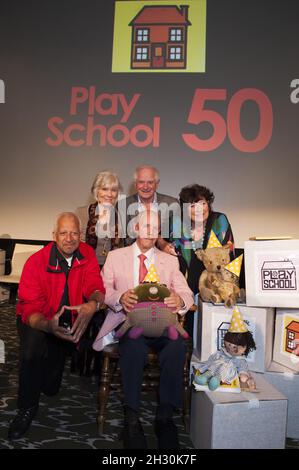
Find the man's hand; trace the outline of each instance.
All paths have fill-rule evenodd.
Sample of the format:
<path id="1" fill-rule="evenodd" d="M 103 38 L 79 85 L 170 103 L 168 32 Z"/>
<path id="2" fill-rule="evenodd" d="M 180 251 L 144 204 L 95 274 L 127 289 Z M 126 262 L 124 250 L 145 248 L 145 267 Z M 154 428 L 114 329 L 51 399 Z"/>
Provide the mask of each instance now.
<path id="1" fill-rule="evenodd" d="M 74 338 L 71 335 L 69 330 L 63 327 L 59 326 L 59 318 L 63 313 L 66 308 L 64 305 L 55 315 L 51 320 L 48 320 L 48 325 L 47 332 L 51 333 L 52 334 L 61 339 L 66 340 L 70 342 L 74 342 Z"/>
<path id="2" fill-rule="evenodd" d="M 73 336 L 73 342 L 77 343 L 80 339 L 84 333 L 88 325 L 96 310 L 96 301 L 93 300 L 86 303 L 76 306 L 65 306 L 65 309 L 70 310 L 75 310 L 79 313 L 69 333 Z"/>
<path id="3" fill-rule="evenodd" d="M 170 296 L 165 298 L 164 301 L 164 302 L 167 306 L 168 307 L 172 309 L 173 313 L 178 313 L 184 306 L 184 302 L 182 298 L 177 294 L 173 291 L 172 290 Z"/>
<path id="4" fill-rule="evenodd" d="M 129 290 L 122 294 L 122 295 L 119 300 L 125 312 L 129 313 L 137 302 L 138 300 L 138 298 L 133 289 L 129 289 Z"/>

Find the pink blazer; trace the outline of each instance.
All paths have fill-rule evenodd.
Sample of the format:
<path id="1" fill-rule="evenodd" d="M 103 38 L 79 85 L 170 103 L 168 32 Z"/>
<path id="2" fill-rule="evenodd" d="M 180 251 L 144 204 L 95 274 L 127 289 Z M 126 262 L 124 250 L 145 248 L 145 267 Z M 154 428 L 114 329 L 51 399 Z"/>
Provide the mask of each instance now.
<path id="1" fill-rule="evenodd" d="M 124 292 L 134 287 L 133 249 L 133 245 L 111 251 L 108 255 L 104 266 L 102 272 L 103 281 L 106 289 L 105 302 L 108 307 L 108 313 L 93 345 L 93 348 L 98 351 L 103 349 L 105 345 L 102 338 L 117 327 L 121 323 L 125 320 L 125 314 L 121 309 L 119 312 L 119 299 Z M 187 312 L 194 303 L 193 293 L 188 286 L 185 278 L 179 269 L 179 264 L 177 258 L 171 255 L 165 253 L 155 248 L 155 267 L 161 283 L 166 284 L 168 288 L 175 291 L 184 300 L 185 308 L 183 314 Z"/>

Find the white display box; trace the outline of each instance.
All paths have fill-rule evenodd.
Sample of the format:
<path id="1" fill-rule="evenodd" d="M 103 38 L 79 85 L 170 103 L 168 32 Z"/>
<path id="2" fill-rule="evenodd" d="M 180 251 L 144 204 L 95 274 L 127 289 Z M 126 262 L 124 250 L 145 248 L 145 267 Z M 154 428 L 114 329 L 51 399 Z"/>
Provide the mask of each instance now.
<path id="1" fill-rule="evenodd" d="M 275 334 L 274 338 L 273 361 L 281 364 L 299 373 L 299 356 L 295 355 L 294 352 L 299 346 L 299 309 L 276 309 Z"/>
<path id="2" fill-rule="evenodd" d="M 270 383 L 279 391 L 287 397 L 288 401 L 287 426 L 286 436 L 295 439 L 299 439 L 299 374 L 280 364 L 272 362 L 269 368 L 264 374 L 264 378 Z"/>
<path id="3" fill-rule="evenodd" d="M 195 348 L 201 361 L 206 361 L 210 355 L 214 353 L 223 346 L 223 338 L 230 324 L 233 308 L 227 308 L 223 305 L 215 305 L 199 300 L 198 305 L 198 312 L 195 313 L 193 339 Z M 272 308 L 249 307 L 241 303 L 238 308 L 242 315 L 249 331 L 253 334 L 257 349 L 249 354 L 246 359 L 250 370 L 258 372 L 264 372 L 270 364 L 272 359 L 274 324 L 275 310 Z"/>
<path id="4" fill-rule="evenodd" d="M 247 306 L 281 307 L 294 308 L 299 308 L 299 240 L 283 240 L 269 241 L 246 241 L 244 245 L 245 261 L 246 300 Z"/>
<path id="5" fill-rule="evenodd" d="M 192 383 L 193 377 L 193 366 L 196 367 L 200 361 L 200 359 L 198 355 L 196 350 L 193 350 L 190 362 L 190 369 L 189 376 L 190 384 Z"/>
<path id="6" fill-rule="evenodd" d="M 192 391 L 191 399 L 190 436 L 195 448 L 200 449 L 281 449 L 285 448 L 287 409 L 287 398 L 265 380 L 261 374 L 253 374 L 259 393 L 240 392 L 240 394 L 213 392 L 198 392 Z"/>

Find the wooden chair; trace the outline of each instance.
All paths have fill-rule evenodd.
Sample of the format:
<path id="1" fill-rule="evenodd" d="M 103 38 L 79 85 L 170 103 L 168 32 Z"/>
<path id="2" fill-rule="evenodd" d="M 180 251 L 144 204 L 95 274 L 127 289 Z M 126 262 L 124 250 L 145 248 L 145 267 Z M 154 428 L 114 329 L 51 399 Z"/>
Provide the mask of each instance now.
<path id="1" fill-rule="evenodd" d="M 119 363 L 118 343 L 114 343 L 106 346 L 103 350 L 103 360 L 98 393 L 98 413 L 97 422 L 99 435 L 103 434 L 107 413 L 107 405 L 111 388 L 121 393 L 122 389 L 121 377 Z M 158 391 L 160 375 L 158 361 L 158 357 L 154 350 L 150 349 L 148 355 L 148 362 L 144 370 L 142 387 L 142 391 L 148 391 L 153 390 Z M 189 425 L 190 396 L 189 373 L 190 362 L 192 350 L 192 340 L 186 340 L 187 346 L 187 351 L 185 356 L 185 360 L 183 376 L 183 406 L 182 415 L 185 428 L 188 429 Z M 184 316 L 179 316 L 181 325 L 184 323 Z M 193 312 L 196 307 L 196 305 L 192 307 Z"/>

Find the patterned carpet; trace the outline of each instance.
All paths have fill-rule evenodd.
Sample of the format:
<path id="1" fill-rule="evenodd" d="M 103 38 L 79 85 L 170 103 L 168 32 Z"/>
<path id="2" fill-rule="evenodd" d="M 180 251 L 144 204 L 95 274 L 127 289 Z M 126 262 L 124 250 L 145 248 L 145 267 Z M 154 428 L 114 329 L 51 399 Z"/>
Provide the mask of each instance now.
<path id="1" fill-rule="evenodd" d="M 70 359 L 66 365 L 62 386 L 59 394 L 53 398 L 42 395 L 38 412 L 29 431 L 24 438 L 13 443 L 7 441 L 7 434 L 8 424 L 15 414 L 18 379 L 18 340 L 15 322 L 15 307 L 7 304 L 1 304 L 0 309 L 0 338 L 5 342 L 5 364 L 0 364 L 0 449 L 58 449 L 122 449 L 120 434 L 122 427 L 122 406 L 120 398 L 115 392 L 111 392 L 109 399 L 107 424 L 105 434 L 99 437 L 97 431 L 96 421 L 97 405 L 97 377 L 81 377 L 76 373 L 70 373 Z M 154 418 L 156 402 L 154 393 L 142 396 L 141 418 L 149 449 L 157 449 L 157 444 L 152 425 Z M 176 416 L 175 421 L 178 427 L 181 449 L 192 449 L 192 444 L 184 429 L 180 415 Z"/>
<path id="2" fill-rule="evenodd" d="M 78 373 L 71 373 L 70 366 L 70 357 L 67 362 L 60 392 L 57 396 L 51 398 L 42 395 L 39 410 L 29 431 L 24 438 L 14 443 L 9 442 L 7 438 L 8 424 L 15 414 L 18 379 L 18 340 L 15 321 L 15 306 L 3 304 L 0 307 L 0 338 L 5 342 L 5 364 L 0 363 L 0 449 L 112 449 L 122 449 L 120 434 L 122 427 L 122 409 L 121 398 L 114 392 L 110 393 L 108 408 L 108 414 L 105 434 L 99 437 L 96 424 L 98 380 L 96 376 L 90 377 L 80 377 Z M 148 394 L 142 396 L 141 419 L 147 440 L 149 449 L 157 449 L 157 444 L 152 425 L 154 418 L 156 403 L 155 394 Z M 181 416 L 177 415 L 174 419 L 178 427 L 181 449 L 193 449 L 192 443 L 182 424 Z M 299 449 L 299 440 L 286 439 L 286 449 Z"/>

